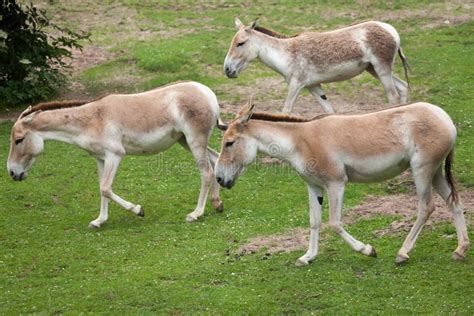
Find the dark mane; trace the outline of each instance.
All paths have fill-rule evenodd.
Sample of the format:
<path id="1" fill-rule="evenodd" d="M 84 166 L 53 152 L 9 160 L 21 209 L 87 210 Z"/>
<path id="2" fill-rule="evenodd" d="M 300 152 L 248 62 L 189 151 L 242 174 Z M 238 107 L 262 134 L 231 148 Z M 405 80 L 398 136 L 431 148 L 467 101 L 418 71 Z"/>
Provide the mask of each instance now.
<path id="1" fill-rule="evenodd" d="M 260 26 L 256 26 L 254 29 L 254 30 L 264 34 L 268 35 L 272 37 L 283 39 L 288 38 L 294 37 L 297 35 L 292 36 L 288 36 L 271 30 Z"/>
<path id="2" fill-rule="evenodd" d="M 254 112 L 251 117 L 252 120 L 260 120 L 278 122 L 306 122 L 309 120 L 302 117 L 293 115 L 279 114 L 272 113 L 266 112 Z"/>
<path id="3" fill-rule="evenodd" d="M 266 112 L 254 112 L 251 117 L 252 120 L 260 120 L 276 122 L 288 122 L 299 123 L 308 122 L 324 118 L 325 117 L 333 115 L 333 113 L 325 113 L 321 114 L 309 119 L 304 118 L 296 115 L 278 114 Z"/>
<path id="4" fill-rule="evenodd" d="M 33 106 L 30 106 L 27 110 L 23 112 L 19 118 L 20 119 L 32 113 L 40 111 L 44 111 L 61 109 L 65 108 L 76 107 L 92 102 L 99 100 L 103 98 L 108 95 L 103 95 L 95 99 L 89 100 L 71 100 L 57 101 L 45 102 L 39 103 Z"/>

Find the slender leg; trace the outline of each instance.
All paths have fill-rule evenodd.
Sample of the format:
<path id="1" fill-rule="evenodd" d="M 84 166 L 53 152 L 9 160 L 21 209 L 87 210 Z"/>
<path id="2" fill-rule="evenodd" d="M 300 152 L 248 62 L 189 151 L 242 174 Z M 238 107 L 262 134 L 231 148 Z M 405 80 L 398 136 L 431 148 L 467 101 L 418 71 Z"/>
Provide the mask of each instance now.
<path id="1" fill-rule="evenodd" d="M 381 82 L 383 86 L 390 104 L 398 104 L 399 96 L 395 84 L 395 80 L 393 76 L 391 67 L 375 65 L 370 65 L 367 69 L 368 72 Z"/>
<path id="2" fill-rule="evenodd" d="M 433 181 L 433 185 L 435 189 L 438 193 L 443 199 L 446 203 L 450 210 L 453 215 L 454 222 L 457 234 L 458 242 L 458 246 L 453 254 L 453 259 L 458 260 L 464 259 L 464 253 L 468 250 L 470 242 L 468 237 L 466 225 L 463 212 L 459 204 L 453 201 L 449 198 L 451 190 L 446 179 L 445 180 L 441 166 L 437 171 L 434 177 Z"/>
<path id="3" fill-rule="evenodd" d="M 316 99 L 322 107 L 325 112 L 330 113 L 334 113 L 333 107 L 332 106 L 330 102 L 328 101 L 326 96 L 320 85 L 314 85 L 316 86 L 308 87 L 308 89 L 310 92 Z"/>
<path id="4" fill-rule="evenodd" d="M 89 227 L 92 228 L 97 228 L 108 219 L 108 199 L 101 194 L 100 196 L 101 200 L 100 209 L 100 213 L 98 218 L 91 222 L 90 221 Z M 97 159 L 98 172 L 99 180 L 99 187 L 101 185 L 104 166 L 104 161 L 99 159 Z"/>
<path id="5" fill-rule="evenodd" d="M 111 155 L 107 157 L 105 161 L 97 160 L 100 179 L 101 207 L 100 214 L 98 218 L 90 223 L 88 227 L 95 228 L 99 227 L 108 219 L 108 199 L 112 200 L 127 210 L 131 211 L 137 215 L 144 216 L 142 206 L 133 204 L 123 199 L 114 193 L 112 191 L 112 184 L 117 170 L 121 160 L 121 156 Z"/>
<path id="6" fill-rule="evenodd" d="M 408 84 L 404 81 L 397 77 L 396 75 L 392 74 L 394 80 L 395 86 L 400 97 L 400 104 L 405 104 L 407 103 L 408 91 Z"/>
<path id="7" fill-rule="evenodd" d="M 213 174 L 211 182 L 210 190 L 211 196 L 211 202 L 214 209 L 218 212 L 221 212 L 225 209 L 223 203 L 220 198 L 220 186 L 217 181 L 214 175 L 214 168 L 218 158 L 218 153 L 211 148 L 207 146 L 207 151 L 208 157 L 212 167 Z M 179 140 L 179 144 L 185 149 L 192 152 L 187 142 L 185 136 Z M 188 218 L 188 221 L 193 221 L 196 219 Z"/>
<path id="8" fill-rule="evenodd" d="M 224 209 L 223 203 L 220 198 L 220 185 L 218 184 L 213 171 L 213 174 L 211 186 L 211 201 L 214 209 L 219 212 L 222 212 Z M 218 157 L 218 153 L 212 149 L 208 147 L 207 149 L 208 155 L 214 172 L 215 167 Z"/>
<path id="9" fill-rule="evenodd" d="M 187 144 L 189 148 L 193 155 L 197 165 L 200 171 L 201 177 L 201 188 L 197 205 L 194 211 L 188 214 L 186 218 L 187 221 L 190 222 L 197 220 L 204 212 L 205 205 L 209 191 L 210 187 L 212 181 L 216 181 L 214 176 L 214 172 L 211 164 L 208 152 L 208 148 L 206 147 L 207 139 L 197 139 L 192 137 L 189 134 L 186 138 Z"/>
<path id="10" fill-rule="evenodd" d="M 309 202 L 310 228 L 310 236 L 309 247 L 306 253 L 295 262 L 296 266 L 301 266 L 306 265 L 312 262 L 315 258 L 318 252 L 319 230 L 320 230 L 323 195 L 323 191 L 320 187 L 314 186 L 308 184 Z"/>
<path id="11" fill-rule="evenodd" d="M 401 248 L 398 252 L 396 259 L 397 264 L 405 262 L 409 259 L 408 253 L 412 250 L 421 231 L 424 225 L 435 208 L 432 198 L 432 191 L 431 186 L 433 178 L 433 168 L 430 166 L 425 166 L 420 168 L 412 167 L 416 188 L 418 200 L 418 214 L 414 225 L 407 236 Z"/>
<path id="12" fill-rule="evenodd" d="M 295 80 L 291 80 L 289 84 L 288 93 L 287 98 L 286 98 L 282 112 L 285 113 L 291 113 L 295 102 L 300 91 L 303 87 L 300 83 Z"/>
<path id="13" fill-rule="evenodd" d="M 334 183 L 329 186 L 328 194 L 329 196 L 329 206 L 330 210 L 329 217 L 329 226 L 340 235 L 345 242 L 349 244 L 350 247 L 356 251 L 368 256 L 376 257 L 376 253 L 374 248 L 369 244 L 366 245 L 356 239 L 347 232 L 342 226 L 341 219 L 341 215 L 343 200 L 345 185 L 344 183 Z"/>

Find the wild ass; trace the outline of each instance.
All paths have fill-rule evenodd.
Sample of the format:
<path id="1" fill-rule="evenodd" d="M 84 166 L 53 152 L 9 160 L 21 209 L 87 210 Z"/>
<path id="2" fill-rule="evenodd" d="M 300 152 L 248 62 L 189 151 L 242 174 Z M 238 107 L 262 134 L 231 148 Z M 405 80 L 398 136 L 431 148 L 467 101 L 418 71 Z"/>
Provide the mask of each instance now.
<path id="1" fill-rule="evenodd" d="M 324 33 L 307 32 L 291 37 L 286 36 L 256 25 L 256 21 L 249 27 L 245 27 L 237 17 L 234 22 L 238 30 L 231 42 L 224 64 L 225 75 L 230 78 L 236 78 L 240 72 L 244 70 L 251 61 L 257 57 L 266 65 L 282 75 L 289 86 L 288 94 L 282 111 L 286 113 L 292 112 L 293 106 L 301 89 L 306 87 L 320 104 L 325 112 L 334 112 L 332 107 L 321 87 L 321 84 L 345 80 L 355 77 L 365 70 L 381 82 L 391 104 L 406 103 L 407 99 L 407 83 L 398 78 L 393 72 L 394 57 L 397 52 L 401 58 L 406 76 L 408 81 L 407 72 L 408 64 L 400 46 L 400 38 L 395 28 L 388 24 L 375 21 L 367 22 Z"/>
<path id="2" fill-rule="evenodd" d="M 11 143 L 7 166 L 9 173 L 13 179 L 19 181 L 26 178 L 27 172 L 43 149 L 44 140 L 55 140 L 73 144 L 86 150 L 97 160 L 101 196 L 100 215 L 89 224 L 91 228 L 98 228 L 108 219 L 108 205 L 109 199 L 137 215 L 144 216 L 143 206 L 124 200 L 112 191 L 113 180 L 122 158 L 125 154 L 142 155 L 157 154 L 167 149 L 177 142 L 190 151 L 193 155 L 201 174 L 201 189 L 196 209 L 186 217 L 187 221 L 194 221 L 203 214 L 209 189 L 212 183 L 211 195 L 212 203 L 216 210 L 223 211 L 223 205 L 219 196 L 219 185 L 215 182 L 213 167 L 217 159 L 217 153 L 207 146 L 211 132 L 219 115 L 219 106 L 215 95 L 208 87 L 196 82 L 180 82 L 141 93 L 126 95 L 109 95 L 91 102 L 53 102 L 40 104 L 29 108 L 22 113 L 11 130 Z"/>
<path id="3" fill-rule="evenodd" d="M 300 175 L 307 184 L 309 195 L 310 220 L 311 230 L 309 248 L 305 255 L 298 259 L 296 265 L 305 265 L 314 260 L 318 252 L 318 243 L 324 190 L 328 190 L 329 206 L 329 226 L 336 232 L 356 251 L 368 256 L 377 256 L 374 248 L 355 239 L 342 227 L 341 218 L 344 190 L 346 182 L 378 182 L 394 177 L 410 167 L 414 176 L 418 200 L 418 215 L 415 223 L 405 240 L 396 258 L 397 264 L 406 261 L 423 226 L 435 208 L 431 196 L 432 185 L 447 204 L 453 215 L 458 239 L 458 246 L 453 255 L 454 260 L 462 259 L 469 246 L 469 242 L 463 213 L 460 206 L 451 169 L 456 133 L 455 127 L 449 116 L 439 107 L 426 103 L 409 104 L 363 115 L 322 115 L 309 120 L 292 116 L 253 112 L 253 106 L 248 108 L 227 126 L 218 124 L 219 129 L 226 130 L 223 138 L 222 147 L 216 167 L 217 181 L 226 188 L 231 188 L 245 167 L 254 160 L 258 151 L 288 162 Z M 443 159 L 445 172 L 443 176 Z"/>

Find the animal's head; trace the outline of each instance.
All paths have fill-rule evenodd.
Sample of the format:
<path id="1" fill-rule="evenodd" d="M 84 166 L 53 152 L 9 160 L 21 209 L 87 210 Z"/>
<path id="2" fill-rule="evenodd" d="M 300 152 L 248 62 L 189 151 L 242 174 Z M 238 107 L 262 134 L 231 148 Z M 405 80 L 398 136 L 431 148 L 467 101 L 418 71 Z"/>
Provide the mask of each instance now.
<path id="1" fill-rule="evenodd" d="M 235 24 L 238 30 L 233 38 L 226 56 L 224 64 L 224 70 L 227 77 L 232 78 L 236 78 L 240 72 L 244 70 L 250 62 L 258 56 L 257 48 L 253 37 L 251 36 L 253 31 L 257 24 L 255 20 L 249 27 L 244 26 L 240 19 L 236 17 L 235 20 Z"/>
<path id="2" fill-rule="evenodd" d="M 34 117 L 39 112 L 35 112 L 23 117 L 23 113 L 15 123 L 11 132 L 11 141 L 9 155 L 7 163 L 8 174 L 16 181 L 20 181 L 26 178 L 27 172 L 34 162 L 36 158 L 43 150 L 44 143 L 42 137 L 32 129 L 32 122 Z M 30 110 L 28 108 L 24 113 Z"/>
<path id="3" fill-rule="evenodd" d="M 218 128 L 225 131 L 222 142 L 220 155 L 216 165 L 216 169 L 215 173 L 217 182 L 222 186 L 230 189 L 243 171 L 245 166 L 251 163 L 256 157 L 258 147 L 257 143 L 248 133 L 248 123 L 254 111 L 254 106 L 249 102 L 240 112 L 237 118 L 227 125 L 218 124 Z"/>

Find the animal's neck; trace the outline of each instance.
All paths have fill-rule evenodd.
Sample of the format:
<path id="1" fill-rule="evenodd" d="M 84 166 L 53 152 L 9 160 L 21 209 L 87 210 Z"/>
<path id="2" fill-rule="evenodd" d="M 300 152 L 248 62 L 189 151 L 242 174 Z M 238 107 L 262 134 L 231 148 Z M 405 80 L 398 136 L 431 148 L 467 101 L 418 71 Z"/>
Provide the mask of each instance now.
<path id="1" fill-rule="evenodd" d="M 283 75 L 285 77 L 289 76 L 290 66 L 290 59 L 291 57 L 287 49 L 287 44 L 285 39 L 279 39 L 255 32 L 256 39 L 258 43 L 258 56 L 261 61 L 267 66 Z"/>
<path id="2" fill-rule="evenodd" d="M 279 159 L 282 159 L 291 163 L 293 162 L 297 153 L 297 144 L 292 132 L 298 129 L 298 123 L 290 123 L 272 122 L 255 120 L 251 120 L 248 126 L 251 136 L 258 142 L 258 151 Z"/>
<path id="3" fill-rule="evenodd" d="M 87 120 L 83 116 L 80 109 L 73 108 L 65 109 L 50 111 L 45 111 L 37 114 L 32 121 L 32 127 L 42 136 L 44 140 L 55 140 L 70 143 L 76 143 L 76 139 L 82 134 L 84 133 L 84 125 L 87 125 Z"/>

